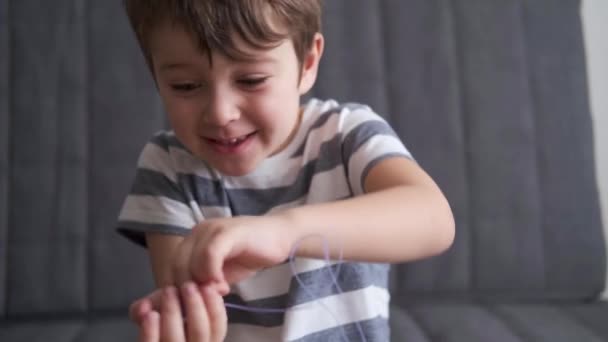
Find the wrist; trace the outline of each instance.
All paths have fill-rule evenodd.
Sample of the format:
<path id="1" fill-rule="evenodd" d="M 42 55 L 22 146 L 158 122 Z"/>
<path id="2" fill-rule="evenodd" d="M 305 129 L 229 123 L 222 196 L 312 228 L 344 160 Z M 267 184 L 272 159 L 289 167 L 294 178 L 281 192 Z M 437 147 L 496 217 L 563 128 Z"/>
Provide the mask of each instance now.
<path id="1" fill-rule="evenodd" d="M 306 224 L 305 215 L 302 214 L 300 208 L 291 208 L 277 213 L 276 215 L 280 222 L 280 226 L 288 246 L 288 252 L 290 255 L 294 248 L 297 248 L 295 255 L 301 257 L 318 257 L 318 251 L 310 245 L 316 241 L 309 241 L 309 238 L 316 234 L 310 225 L 310 223 Z"/>
<path id="2" fill-rule="evenodd" d="M 272 217 L 277 220 L 276 223 L 279 232 L 277 233 L 281 236 L 281 240 L 284 244 L 288 251 L 287 253 L 290 253 L 293 247 L 301 238 L 303 234 L 302 234 L 298 219 L 297 218 L 297 213 L 292 209 L 289 209 L 272 214 Z"/>

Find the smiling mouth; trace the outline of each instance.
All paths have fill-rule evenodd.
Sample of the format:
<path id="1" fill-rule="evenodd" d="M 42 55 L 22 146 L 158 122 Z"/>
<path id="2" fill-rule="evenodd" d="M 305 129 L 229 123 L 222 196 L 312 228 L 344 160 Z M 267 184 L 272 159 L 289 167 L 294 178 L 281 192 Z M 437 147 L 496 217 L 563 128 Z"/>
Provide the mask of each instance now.
<path id="1" fill-rule="evenodd" d="M 258 132 L 256 131 L 253 132 L 242 136 L 226 139 L 221 139 L 207 138 L 207 140 L 214 144 L 214 145 L 231 148 L 237 147 L 244 143 L 246 141 L 255 134 Z"/>
<path id="2" fill-rule="evenodd" d="M 252 131 L 252 133 L 238 137 L 227 139 L 216 139 L 210 138 L 208 139 L 212 141 L 215 143 L 225 145 L 236 145 L 243 142 L 245 140 L 254 134 L 256 133 Z"/>

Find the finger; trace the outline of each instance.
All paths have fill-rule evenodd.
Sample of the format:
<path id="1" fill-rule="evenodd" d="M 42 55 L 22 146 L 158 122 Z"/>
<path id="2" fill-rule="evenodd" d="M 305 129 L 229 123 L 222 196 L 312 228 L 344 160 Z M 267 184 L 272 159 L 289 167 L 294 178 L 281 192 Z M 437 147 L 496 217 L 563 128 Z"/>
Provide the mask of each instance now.
<path id="1" fill-rule="evenodd" d="M 160 341 L 159 330 L 160 330 L 159 323 L 159 316 L 158 312 L 151 311 L 143 317 L 141 324 L 139 324 L 139 342 L 156 342 Z"/>
<path id="2" fill-rule="evenodd" d="M 234 241 L 228 233 L 219 231 L 214 234 L 204 241 L 200 241 L 196 246 L 193 252 L 194 257 L 191 260 L 190 271 L 194 279 L 203 284 L 210 282 L 225 283 L 222 267 L 227 256 L 230 252 Z"/>
<path id="3" fill-rule="evenodd" d="M 159 312 L 160 312 L 162 299 L 162 289 L 157 289 L 153 292 L 147 297 L 149 305 L 151 305 L 152 309 L 153 310 Z"/>
<path id="4" fill-rule="evenodd" d="M 200 286 L 205 286 L 210 287 L 216 290 L 220 295 L 221 296 L 225 296 L 229 294 L 230 292 L 230 287 L 229 283 L 224 281 L 222 282 L 215 281 L 211 281 L 203 284 Z"/>
<path id="5" fill-rule="evenodd" d="M 223 271 L 225 279 L 228 284 L 234 284 L 252 276 L 257 271 L 253 267 L 246 265 L 242 265 L 239 261 L 233 260 L 229 260 L 224 262 Z"/>
<path id="6" fill-rule="evenodd" d="M 149 297 L 144 297 L 132 303 L 129 308 L 129 317 L 134 323 L 139 324 L 141 323 L 143 319 L 147 314 L 153 310 L 153 306 Z"/>
<path id="7" fill-rule="evenodd" d="M 210 329 L 212 334 L 211 341 L 224 341 L 227 331 L 227 315 L 223 299 L 217 291 L 213 287 L 206 286 L 201 289 L 209 321 Z"/>
<path id="8" fill-rule="evenodd" d="M 147 302 L 146 298 L 142 298 L 142 299 L 137 300 L 130 305 L 129 308 L 129 319 L 133 322 L 139 325 L 141 322 L 142 315 L 143 311 L 147 311 L 149 310 L 145 310 L 150 307 L 149 303 L 144 303 Z"/>
<path id="9" fill-rule="evenodd" d="M 216 291 L 221 295 L 219 296 L 224 296 L 230 293 L 230 286 L 228 282 L 224 281 L 225 282 L 216 282 L 212 283 L 212 287 L 216 289 Z"/>
<path id="10" fill-rule="evenodd" d="M 156 290 L 145 297 L 138 300 L 132 303 L 129 308 L 129 318 L 138 325 L 142 320 L 146 314 L 153 310 L 160 311 L 160 301 L 162 290 Z"/>
<path id="11" fill-rule="evenodd" d="M 182 296 L 187 319 L 186 327 L 187 333 L 188 341 L 210 341 L 210 326 L 205 304 L 197 288 L 191 281 L 182 286 Z"/>
<path id="12" fill-rule="evenodd" d="M 182 314 L 180 308 L 179 301 L 175 287 L 168 287 L 163 290 L 160 316 L 160 334 L 162 341 L 180 342 L 185 341 L 185 337 Z"/>

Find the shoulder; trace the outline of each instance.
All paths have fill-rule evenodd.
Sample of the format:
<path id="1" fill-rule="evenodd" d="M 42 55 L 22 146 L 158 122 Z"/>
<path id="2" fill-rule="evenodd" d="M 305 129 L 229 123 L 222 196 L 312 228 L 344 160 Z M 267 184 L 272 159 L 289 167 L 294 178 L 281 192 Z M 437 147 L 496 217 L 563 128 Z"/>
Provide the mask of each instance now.
<path id="1" fill-rule="evenodd" d="M 386 120 L 369 106 L 365 104 L 353 102 L 340 103 L 334 100 L 321 100 L 312 98 L 304 107 L 305 113 L 304 128 L 310 133 L 314 132 L 327 136 L 332 136 L 339 135 L 344 139 L 350 135 L 373 134 L 381 134 L 396 135 Z"/>
<path id="2" fill-rule="evenodd" d="M 169 153 L 172 149 L 177 149 L 187 151 L 185 147 L 181 144 L 172 131 L 168 130 L 162 130 L 153 134 L 148 140 L 144 148 L 144 152 L 147 147 L 153 147 Z"/>
<path id="3" fill-rule="evenodd" d="M 320 119 L 326 119 L 332 116 L 354 119 L 359 117 L 371 119 L 385 120 L 377 113 L 368 105 L 362 103 L 352 102 L 345 102 L 341 103 L 333 99 L 323 100 L 315 98 L 311 98 L 304 106 L 304 111 L 309 113 L 309 118 Z"/>
<path id="4" fill-rule="evenodd" d="M 388 126 L 387 122 L 369 106 L 365 104 L 353 102 L 348 102 L 340 103 L 334 100 L 321 100 L 313 98 L 303 107 L 304 111 L 304 115 L 303 128 L 309 132 L 316 131 L 322 131 L 328 134 L 340 134 L 345 135 L 363 124 L 368 123 L 375 125 Z"/>

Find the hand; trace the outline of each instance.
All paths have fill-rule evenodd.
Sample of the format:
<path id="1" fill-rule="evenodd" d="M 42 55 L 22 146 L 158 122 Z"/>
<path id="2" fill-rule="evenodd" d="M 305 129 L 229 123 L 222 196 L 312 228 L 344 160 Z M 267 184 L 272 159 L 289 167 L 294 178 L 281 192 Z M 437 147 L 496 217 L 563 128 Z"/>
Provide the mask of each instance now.
<path id="1" fill-rule="evenodd" d="M 208 287 L 212 287 L 222 296 L 229 293 L 229 284 L 235 283 L 246 278 L 262 268 L 278 264 L 288 259 L 292 243 L 292 237 L 288 234 L 290 226 L 287 220 L 279 216 L 265 216 L 261 217 L 243 217 L 209 220 L 197 225 L 178 247 L 174 258 L 173 277 L 175 286 L 193 280 Z M 132 321 L 139 325 L 148 314 L 153 311 L 159 312 L 161 307 L 162 291 L 159 289 L 132 303 L 129 309 L 129 315 Z"/>
<path id="2" fill-rule="evenodd" d="M 161 299 L 160 314 L 156 311 L 148 311 L 139 323 L 139 342 L 155 342 L 159 341 L 170 342 L 219 342 L 224 340 L 227 330 L 227 317 L 223 301 L 219 293 L 212 287 L 197 288 L 192 282 L 183 285 L 180 292 L 187 323 L 182 315 L 177 291 L 173 286 L 158 292 Z"/>
<path id="3" fill-rule="evenodd" d="M 208 220 L 194 227 L 190 235 L 186 237 L 177 249 L 174 258 L 173 278 L 176 285 L 192 280 L 199 284 L 212 284 L 223 294 L 227 294 L 229 290 L 228 286 L 249 277 L 260 269 L 268 267 L 284 262 L 288 258 L 292 242 L 287 221 L 279 216 L 242 217 Z"/>

